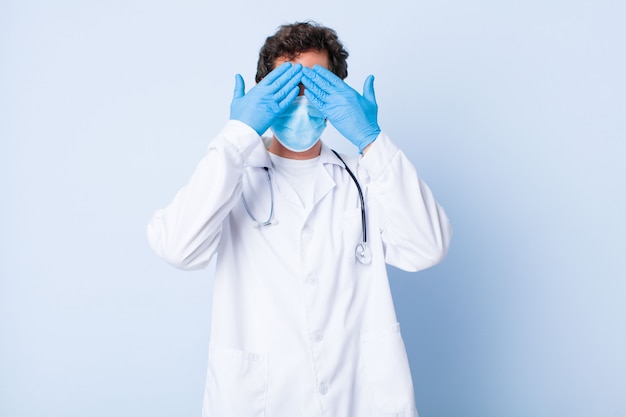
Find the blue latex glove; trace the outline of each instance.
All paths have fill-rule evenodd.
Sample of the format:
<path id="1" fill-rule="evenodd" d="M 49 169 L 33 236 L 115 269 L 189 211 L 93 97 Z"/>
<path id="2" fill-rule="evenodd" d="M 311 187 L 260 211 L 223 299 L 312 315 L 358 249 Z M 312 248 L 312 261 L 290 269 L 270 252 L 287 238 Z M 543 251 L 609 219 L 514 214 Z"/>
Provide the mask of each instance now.
<path id="1" fill-rule="evenodd" d="M 304 93 L 311 103 L 318 108 L 339 132 L 359 148 L 360 152 L 377 138 L 381 130 L 377 121 L 378 108 L 373 87 L 374 77 L 371 75 L 366 78 L 363 89 L 363 95 L 361 95 L 333 73 L 322 66 L 316 65 L 311 69 L 303 68 L 302 84 L 306 87 Z"/>
<path id="2" fill-rule="evenodd" d="M 276 117 L 282 113 L 297 97 L 302 74 L 302 65 L 286 62 L 273 70 L 246 94 L 244 80 L 240 74 L 236 74 L 234 93 L 230 108 L 230 119 L 242 121 L 261 135 L 272 125 Z"/>

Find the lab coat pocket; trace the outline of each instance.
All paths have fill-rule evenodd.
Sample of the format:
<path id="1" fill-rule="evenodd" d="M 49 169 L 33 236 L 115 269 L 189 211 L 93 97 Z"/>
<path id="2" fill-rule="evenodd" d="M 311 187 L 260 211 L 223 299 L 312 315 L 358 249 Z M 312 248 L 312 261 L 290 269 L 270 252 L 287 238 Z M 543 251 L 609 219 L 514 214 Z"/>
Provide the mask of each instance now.
<path id="1" fill-rule="evenodd" d="M 373 404 L 380 416 L 409 417 L 417 417 L 417 412 L 415 406 L 413 387 L 408 360 L 404 344 L 401 336 L 399 323 L 376 332 L 371 332 L 363 338 L 363 349 L 365 357 L 365 367 L 366 379 L 370 387 Z"/>
<path id="2" fill-rule="evenodd" d="M 252 353 L 240 350 L 225 348 L 211 343 L 209 350 L 209 358 L 205 400 L 203 416 L 210 417 L 262 417 L 265 413 L 268 379 L 268 360 L 267 355 Z"/>

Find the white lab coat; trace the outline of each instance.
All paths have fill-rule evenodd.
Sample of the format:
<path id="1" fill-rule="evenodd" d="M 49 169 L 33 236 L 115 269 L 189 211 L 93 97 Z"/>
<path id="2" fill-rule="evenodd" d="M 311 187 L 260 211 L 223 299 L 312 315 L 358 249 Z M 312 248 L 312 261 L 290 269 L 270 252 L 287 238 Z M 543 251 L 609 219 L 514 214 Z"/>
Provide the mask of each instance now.
<path id="1" fill-rule="evenodd" d="M 252 214 L 259 220 L 266 221 L 271 206 L 269 185 L 263 166 L 272 167 L 268 152 L 256 132 L 241 122 L 230 121 L 211 143 L 188 184 L 182 188 L 167 207 L 156 212 L 148 227 L 148 240 L 156 253 L 174 266 L 184 269 L 204 268 L 217 255 L 211 322 L 211 333 L 203 417 L 349 417 L 416 416 L 413 388 L 407 357 L 394 310 L 386 270 L 386 263 L 408 271 L 417 271 L 438 263 L 446 254 L 451 233 L 448 219 L 428 188 L 417 176 L 413 165 L 384 132 L 380 134 L 364 157 L 345 159 L 357 176 L 365 194 L 369 245 L 373 259 L 368 266 L 356 262 L 355 247 L 361 240 L 361 214 L 357 189 L 343 165 L 327 147 L 323 146 L 314 180 L 314 205 L 306 210 L 290 185 L 273 176 L 275 218 L 278 224 L 256 228 L 242 203 L 242 190 Z"/>

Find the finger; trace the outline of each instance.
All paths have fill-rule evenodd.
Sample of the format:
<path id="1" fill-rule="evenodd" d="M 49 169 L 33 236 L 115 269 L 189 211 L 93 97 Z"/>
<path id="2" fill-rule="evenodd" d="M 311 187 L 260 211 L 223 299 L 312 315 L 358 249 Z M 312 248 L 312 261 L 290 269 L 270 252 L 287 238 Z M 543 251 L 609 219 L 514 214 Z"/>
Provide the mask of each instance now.
<path id="1" fill-rule="evenodd" d="M 281 113 L 290 105 L 291 105 L 299 93 L 299 87 L 295 87 L 297 88 L 292 88 L 292 90 L 288 93 L 284 99 L 278 102 L 278 103 Z"/>
<path id="2" fill-rule="evenodd" d="M 290 62 L 286 62 L 281 65 L 275 68 L 260 81 L 259 84 L 268 85 L 272 83 L 291 68 L 292 64 Z"/>
<path id="3" fill-rule="evenodd" d="M 363 97 L 367 100 L 373 103 L 376 103 L 376 100 L 374 88 L 373 84 L 374 84 L 374 75 L 370 75 L 365 79 L 363 89 Z"/>
<path id="4" fill-rule="evenodd" d="M 331 71 L 319 65 L 313 65 L 312 71 L 314 72 L 327 81 L 330 85 L 335 86 L 339 86 L 345 82 Z"/>
<path id="5" fill-rule="evenodd" d="M 322 101 L 326 101 L 326 96 L 327 98 L 328 93 L 321 88 L 315 81 L 308 77 L 305 74 L 302 78 L 302 83 L 305 88 L 305 96 L 307 91 Z"/>
<path id="6" fill-rule="evenodd" d="M 275 100 L 280 101 L 284 99 L 291 91 L 301 83 L 302 74 L 301 69 L 294 73 L 292 77 L 283 79 L 276 80 L 276 90 L 273 96 Z M 290 74 L 288 73 L 283 75 L 286 76 Z"/>
<path id="7" fill-rule="evenodd" d="M 318 97 L 309 90 L 305 88 L 304 94 L 305 96 L 309 101 L 315 107 L 323 114 L 327 117 L 326 113 L 324 111 L 325 107 L 326 107 L 324 102 Z"/>
<path id="8" fill-rule="evenodd" d="M 271 93 L 276 93 L 286 87 L 288 87 L 287 91 L 291 91 L 291 87 L 295 82 L 295 86 L 300 83 L 300 79 L 302 75 L 302 65 L 296 62 L 292 67 L 282 74 L 271 83 L 268 91 Z"/>
<path id="9" fill-rule="evenodd" d="M 332 84 L 325 78 L 313 70 L 306 67 L 303 70 L 303 83 L 306 88 L 313 88 L 317 87 L 317 89 L 329 94 L 337 88 Z M 305 84 L 305 80 L 310 84 L 309 85 Z"/>
<path id="10" fill-rule="evenodd" d="M 235 85 L 234 89 L 233 98 L 240 98 L 244 96 L 245 94 L 245 84 L 243 78 L 240 74 L 236 74 L 235 77 Z"/>

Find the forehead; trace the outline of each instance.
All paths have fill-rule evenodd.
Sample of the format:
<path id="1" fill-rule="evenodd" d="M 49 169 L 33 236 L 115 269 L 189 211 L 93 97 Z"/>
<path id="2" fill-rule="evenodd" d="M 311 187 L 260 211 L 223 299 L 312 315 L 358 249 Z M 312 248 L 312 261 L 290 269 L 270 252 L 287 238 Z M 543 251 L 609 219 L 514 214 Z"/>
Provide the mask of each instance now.
<path id="1" fill-rule="evenodd" d="M 309 50 L 301 52 L 291 59 L 287 57 L 280 57 L 275 60 L 274 67 L 276 67 L 286 62 L 299 63 L 307 67 L 311 67 L 315 65 L 319 65 L 329 69 L 329 58 L 327 50 Z"/>

